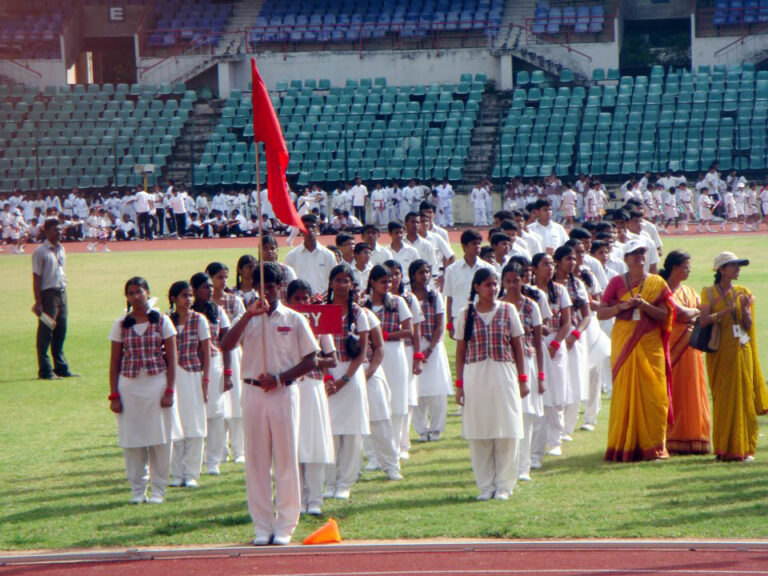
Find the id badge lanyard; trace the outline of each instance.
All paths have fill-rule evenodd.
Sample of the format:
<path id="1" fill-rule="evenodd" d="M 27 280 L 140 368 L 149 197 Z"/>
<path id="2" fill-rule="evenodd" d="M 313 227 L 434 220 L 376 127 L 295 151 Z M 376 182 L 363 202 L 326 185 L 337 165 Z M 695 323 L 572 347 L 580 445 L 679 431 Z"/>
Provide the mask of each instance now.
<path id="1" fill-rule="evenodd" d="M 629 298 L 630 300 L 641 293 L 645 283 L 647 275 L 643 280 L 638 289 L 637 294 L 633 293 L 629 279 L 628 272 L 625 275 L 625 280 L 629 293 Z M 641 317 L 640 314 L 641 311 L 637 308 L 634 308 L 632 314 L 632 321 L 639 321 Z"/>

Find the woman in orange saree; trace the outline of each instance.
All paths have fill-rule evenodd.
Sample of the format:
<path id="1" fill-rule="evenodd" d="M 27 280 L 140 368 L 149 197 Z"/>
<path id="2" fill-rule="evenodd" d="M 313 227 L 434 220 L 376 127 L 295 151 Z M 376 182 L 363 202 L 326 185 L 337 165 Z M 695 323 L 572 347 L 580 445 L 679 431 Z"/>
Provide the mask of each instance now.
<path id="1" fill-rule="evenodd" d="M 598 313 L 599 320 L 616 319 L 612 333 L 611 359 L 613 376 L 613 394 L 611 400 L 606 460 L 622 462 L 668 458 L 665 442 L 666 427 L 670 410 L 668 392 L 669 359 L 668 354 L 668 335 L 673 314 L 669 288 L 661 277 L 644 271 L 646 243 L 633 239 L 624 244 L 623 252 L 629 273 L 612 278 L 605 291 Z"/>
<path id="2" fill-rule="evenodd" d="M 677 454 L 706 454 L 710 452 L 710 436 L 711 426 L 709 400 L 706 384 L 703 356 L 701 352 L 689 346 L 691 332 L 694 321 L 700 314 L 698 296 L 694 289 L 683 284 L 690 274 L 690 257 L 687 253 L 675 250 L 669 253 L 665 260 L 660 276 L 666 280 L 671 291 L 675 314 L 669 341 L 670 359 L 672 370 L 671 400 L 674 407 L 674 422 L 668 427 L 666 445 L 669 452 Z"/>
<path id="3" fill-rule="evenodd" d="M 701 324 L 705 326 L 717 322 L 720 327 L 720 344 L 717 352 L 707 353 L 706 362 L 713 403 L 713 432 L 712 436 L 714 452 L 719 460 L 750 461 L 754 458 L 759 436 L 757 415 L 768 413 L 768 393 L 758 357 L 754 310 L 754 297 L 746 287 L 734 283 L 739 277 L 740 268 L 749 264 L 748 260 L 738 258 L 732 252 L 724 252 L 715 257 L 713 268 L 716 273 L 714 286 L 702 290 Z"/>

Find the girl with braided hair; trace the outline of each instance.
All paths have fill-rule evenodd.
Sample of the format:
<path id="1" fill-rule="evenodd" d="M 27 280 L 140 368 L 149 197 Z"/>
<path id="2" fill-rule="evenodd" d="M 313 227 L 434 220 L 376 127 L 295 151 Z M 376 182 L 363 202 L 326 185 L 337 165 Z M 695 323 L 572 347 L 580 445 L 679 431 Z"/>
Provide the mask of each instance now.
<path id="1" fill-rule="evenodd" d="M 524 331 L 514 305 L 497 300 L 498 281 L 493 268 L 481 268 L 474 275 L 467 307 L 459 312 L 455 333 L 462 338 L 457 341 L 456 358 L 456 401 L 464 407 L 462 432 L 469 443 L 472 466 L 479 492 L 478 500 L 500 499 L 505 500 L 509 498 L 516 483 L 518 466 L 518 443 L 523 437 L 522 398 L 529 394 L 523 354 L 522 339 Z"/>

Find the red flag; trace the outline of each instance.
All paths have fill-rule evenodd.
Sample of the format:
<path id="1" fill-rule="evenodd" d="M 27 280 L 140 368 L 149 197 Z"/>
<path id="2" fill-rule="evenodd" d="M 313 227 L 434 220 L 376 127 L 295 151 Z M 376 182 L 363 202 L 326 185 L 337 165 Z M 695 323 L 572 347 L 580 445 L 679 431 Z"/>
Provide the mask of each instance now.
<path id="1" fill-rule="evenodd" d="M 264 142 L 267 168 L 268 197 L 276 217 L 285 225 L 296 227 L 306 234 L 306 230 L 289 195 L 285 174 L 289 161 L 289 156 L 281 128 L 264 83 L 257 70 L 255 60 L 251 58 L 254 142 Z"/>

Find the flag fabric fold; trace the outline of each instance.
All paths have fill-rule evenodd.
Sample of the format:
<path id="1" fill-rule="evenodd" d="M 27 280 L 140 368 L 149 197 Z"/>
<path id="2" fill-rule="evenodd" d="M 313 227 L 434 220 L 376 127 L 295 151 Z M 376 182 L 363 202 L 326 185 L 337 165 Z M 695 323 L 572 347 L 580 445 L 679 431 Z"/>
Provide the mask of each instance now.
<path id="1" fill-rule="evenodd" d="M 289 161 L 289 156 L 281 128 L 264 83 L 257 70 L 255 60 L 251 58 L 254 142 L 264 142 L 267 171 L 267 181 L 268 197 L 275 215 L 279 221 L 286 225 L 296 227 L 303 232 L 307 232 L 289 195 L 285 174 Z"/>

